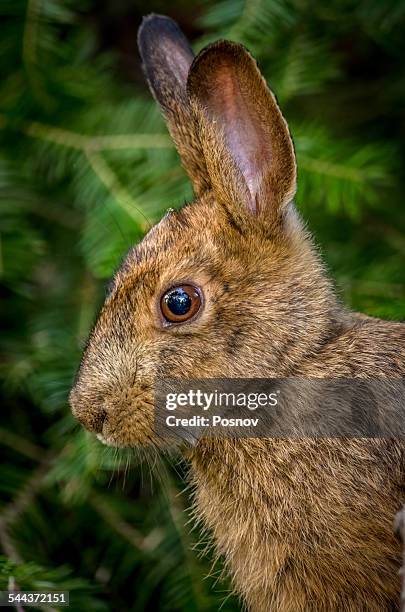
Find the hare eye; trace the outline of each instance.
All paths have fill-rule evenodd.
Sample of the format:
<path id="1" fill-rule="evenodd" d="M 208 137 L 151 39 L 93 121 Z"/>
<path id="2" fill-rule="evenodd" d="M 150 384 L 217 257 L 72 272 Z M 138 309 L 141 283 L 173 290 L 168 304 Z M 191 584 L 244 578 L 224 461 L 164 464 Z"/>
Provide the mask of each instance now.
<path id="1" fill-rule="evenodd" d="M 180 323 L 188 320 L 197 313 L 201 305 L 201 297 L 199 291 L 191 285 L 182 285 L 171 289 L 164 294 L 161 299 L 161 310 L 164 317 L 167 321 L 175 323 Z"/>

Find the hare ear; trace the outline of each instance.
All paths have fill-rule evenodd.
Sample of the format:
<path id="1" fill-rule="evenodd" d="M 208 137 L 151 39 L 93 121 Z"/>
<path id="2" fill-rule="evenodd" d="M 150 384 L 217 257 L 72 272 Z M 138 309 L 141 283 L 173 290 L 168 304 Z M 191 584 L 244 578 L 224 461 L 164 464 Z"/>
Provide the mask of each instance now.
<path id="1" fill-rule="evenodd" d="M 186 88 L 187 77 L 194 55 L 184 35 L 174 21 L 165 16 L 152 14 L 144 18 L 138 32 L 138 47 L 143 63 L 143 69 L 151 91 L 163 111 L 171 135 L 182 160 L 183 165 L 191 180 L 196 194 L 200 194 L 210 187 L 202 149 L 195 126 L 195 120 L 187 97 Z"/>
<path id="2" fill-rule="evenodd" d="M 296 165 L 293 145 L 286 122 L 281 113 L 274 96 L 267 86 L 254 60 L 243 46 L 229 41 L 219 41 L 203 49 L 193 62 L 189 73 L 187 89 L 192 107 L 199 124 L 200 137 L 212 186 L 217 197 L 230 207 L 237 208 L 238 214 L 269 218 L 282 212 L 294 196 L 296 189 Z"/>

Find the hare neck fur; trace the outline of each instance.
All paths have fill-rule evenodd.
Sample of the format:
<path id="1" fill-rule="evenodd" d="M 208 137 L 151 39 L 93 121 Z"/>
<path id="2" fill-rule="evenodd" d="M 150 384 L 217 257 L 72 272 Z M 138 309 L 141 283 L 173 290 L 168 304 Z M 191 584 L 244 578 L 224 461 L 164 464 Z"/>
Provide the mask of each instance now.
<path id="1" fill-rule="evenodd" d="M 377 612 L 399 609 L 399 586 L 400 546 L 393 533 L 393 519 L 401 504 L 400 473 L 403 468 L 404 449 L 394 442 L 357 440 L 268 440 L 249 440 L 205 442 L 194 450 L 192 458 L 192 479 L 195 489 L 194 517 L 213 536 L 217 553 L 224 558 L 226 567 L 233 577 L 234 586 L 252 612 L 333 612 L 366 610 Z"/>

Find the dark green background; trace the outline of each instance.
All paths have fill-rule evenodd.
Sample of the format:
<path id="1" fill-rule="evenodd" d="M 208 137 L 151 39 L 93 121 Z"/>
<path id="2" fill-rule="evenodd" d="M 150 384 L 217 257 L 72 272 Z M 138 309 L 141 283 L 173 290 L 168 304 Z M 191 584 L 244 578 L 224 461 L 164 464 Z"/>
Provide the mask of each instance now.
<path id="1" fill-rule="evenodd" d="M 21 588 L 32 589 L 46 585 L 71 590 L 72 610 L 160 610 L 173 611 L 218 610 L 224 598 L 223 611 L 239 609 L 235 600 L 227 597 L 227 583 L 217 581 L 221 565 L 211 566 L 211 555 L 198 556 L 207 543 L 185 525 L 189 497 L 185 487 L 186 466 L 177 461 L 110 453 L 76 425 L 67 407 L 67 396 L 86 336 L 103 299 L 105 285 L 128 247 L 141 238 L 148 220 L 156 221 L 168 207 L 178 206 L 191 197 L 191 191 L 158 112 L 144 84 L 136 48 L 136 31 L 142 15 L 152 10 L 176 17 L 197 49 L 222 35 L 245 43 L 256 56 L 283 109 L 296 143 L 299 171 L 297 205 L 314 232 L 346 304 L 370 314 L 393 319 L 405 318 L 404 112 L 405 0 L 331 0 L 325 3 L 296 0 L 246 0 L 147 2 L 123 0 L 0 0 L 0 282 L 2 322 L 0 369 L 2 377 L 0 511 L 0 588 L 14 579 Z"/>

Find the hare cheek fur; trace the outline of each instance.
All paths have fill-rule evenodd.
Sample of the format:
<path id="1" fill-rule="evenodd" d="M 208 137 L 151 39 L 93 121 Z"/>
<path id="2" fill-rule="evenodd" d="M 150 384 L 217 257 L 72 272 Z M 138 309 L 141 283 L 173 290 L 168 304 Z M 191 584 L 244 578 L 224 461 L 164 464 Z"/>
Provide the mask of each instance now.
<path id="1" fill-rule="evenodd" d="M 83 424 L 109 444 L 120 446 L 161 445 L 153 429 L 153 384 L 158 377 L 280 377 L 292 375 L 331 377 L 399 377 L 405 374 L 405 326 L 347 312 L 337 301 L 314 245 L 291 203 L 295 190 L 296 171 L 293 147 L 285 121 L 249 53 L 239 45 L 225 41 L 208 46 L 196 59 L 176 24 L 166 17 L 152 16 L 145 20 L 137 38 L 148 82 L 165 115 L 172 136 L 196 193 L 196 201 L 179 211 L 169 213 L 126 257 L 91 335 L 71 396 L 72 411 Z M 233 578 L 235 588 L 252 611 L 385 611 L 399 609 L 399 578 L 400 546 L 393 534 L 393 518 L 404 500 L 404 444 L 399 440 L 322 439 L 284 440 L 269 439 L 221 440 L 202 440 L 188 452 L 195 491 L 194 518 L 212 532 L 216 546 Z M 159 298 L 168 287 L 187 282 L 200 287 L 204 300 L 200 314 L 188 323 L 174 326 L 162 325 Z"/>

